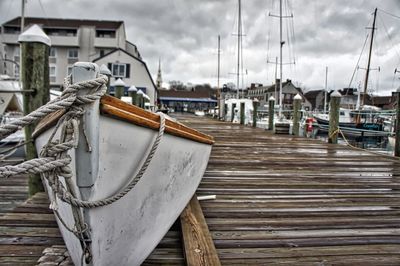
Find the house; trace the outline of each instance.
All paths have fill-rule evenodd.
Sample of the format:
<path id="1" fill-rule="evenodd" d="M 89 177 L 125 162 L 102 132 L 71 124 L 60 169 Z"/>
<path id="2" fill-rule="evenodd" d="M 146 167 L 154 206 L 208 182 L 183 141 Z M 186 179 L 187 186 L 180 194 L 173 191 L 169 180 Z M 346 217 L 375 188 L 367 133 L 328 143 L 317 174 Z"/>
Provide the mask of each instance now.
<path id="1" fill-rule="evenodd" d="M 260 103 L 261 109 L 266 106 L 270 97 L 274 97 L 276 101 L 276 104 L 279 104 L 279 78 L 274 85 L 266 86 L 260 86 L 251 88 L 248 90 L 247 97 L 251 99 L 256 98 L 258 99 Z M 306 99 L 302 92 L 300 88 L 296 87 L 289 79 L 282 83 L 282 90 L 283 100 L 282 102 L 283 106 L 283 110 L 293 110 L 293 102 L 294 96 L 298 94 L 302 97 L 303 101 L 303 105 L 305 110 L 311 110 L 312 106 L 310 102 Z"/>
<path id="2" fill-rule="evenodd" d="M 49 37 L 51 41 L 49 60 L 50 86 L 57 89 L 62 88 L 63 81 L 66 76 L 71 73 L 73 64 L 78 61 L 82 61 L 95 62 L 99 64 L 106 63 L 109 67 L 115 79 L 122 78 L 128 86 L 134 85 L 135 86 L 145 88 L 146 92 L 151 98 L 151 102 L 153 106 L 156 101 L 156 88 L 147 67 L 135 45 L 127 40 L 124 23 L 123 21 L 66 19 L 31 17 L 25 17 L 25 29 L 34 24 L 39 25 Z M 20 53 L 18 39 L 20 32 L 20 17 L 15 18 L 6 22 L 1 26 L 2 46 L 0 50 L 7 61 L 0 63 L 0 73 L 18 78 L 19 72 L 18 66 Z"/>
<path id="3" fill-rule="evenodd" d="M 135 55 L 130 53 L 125 50 L 120 48 L 116 48 L 108 53 L 93 60 L 93 62 L 100 65 L 104 64 L 110 69 L 114 79 L 114 81 L 120 78 L 123 80 L 126 85 L 125 90 L 125 96 L 128 96 L 128 90 L 130 86 L 134 85 L 136 88 L 141 90 L 150 97 L 150 106 L 152 107 L 156 104 L 157 96 L 157 91 L 156 86 L 152 78 L 145 62 Z M 114 91 L 113 81 L 111 81 L 110 91 L 112 95 Z"/>
<path id="4" fill-rule="evenodd" d="M 322 111 L 324 110 L 325 94 L 325 90 L 311 90 L 313 91 L 309 91 L 304 94 L 305 98 L 310 102 L 311 106 L 311 110 L 316 111 Z M 327 106 L 328 104 L 328 96 L 329 96 L 327 92 Z"/>

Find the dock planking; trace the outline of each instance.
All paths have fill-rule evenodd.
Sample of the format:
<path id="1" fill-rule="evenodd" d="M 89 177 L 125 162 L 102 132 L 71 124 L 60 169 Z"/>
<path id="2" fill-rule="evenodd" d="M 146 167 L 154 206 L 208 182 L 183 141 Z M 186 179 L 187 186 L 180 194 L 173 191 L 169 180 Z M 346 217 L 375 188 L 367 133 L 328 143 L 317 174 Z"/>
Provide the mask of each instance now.
<path id="1" fill-rule="evenodd" d="M 199 201 L 220 261 L 222 265 L 400 265 L 400 162 L 396 160 L 339 145 L 334 145 L 308 139 L 282 135 L 274 135 L 264 130 L 204 118 L 175 114 L 180 121 L 203 132 L 214 136 L 216 140 L 205 175 L 197 191 L 197 195 L 217 195 L 216 200 Z M 47 197 L 42 193 L 26 201 L 26 182 L 22 177 L 15 182 L 0 179 L 0 190 L 5 193 L 1 198 L 1 206 L 6 206 L 0 214 L 1 239 L 0 248 L 0 265 L 35 265 L 44 248 L 52 246 L 43 258 L 43 264 L 61 258 L 57 256 L 51 261 L 54 250 L 62 250 L 61 240 L 53 215 L 49 212 Z M 179 219 L 142 265 L 186 265 L 184 243 Z"/>
<path id="2" fill-rule="evenodd" d="M 284 135 L 276 135 L 264 130 L 209 119 L 176 114 L 175 116 L 183 123 L 213 136 L 216 141 L 203 179 L 197 191 L 197 195 L 216 195 L 216 199 L 200 202 L 209 229 L 222 265 L 400 265 L 400 160 L 394 159 L 340 145 L 335 145 L 309 139 Z"/>

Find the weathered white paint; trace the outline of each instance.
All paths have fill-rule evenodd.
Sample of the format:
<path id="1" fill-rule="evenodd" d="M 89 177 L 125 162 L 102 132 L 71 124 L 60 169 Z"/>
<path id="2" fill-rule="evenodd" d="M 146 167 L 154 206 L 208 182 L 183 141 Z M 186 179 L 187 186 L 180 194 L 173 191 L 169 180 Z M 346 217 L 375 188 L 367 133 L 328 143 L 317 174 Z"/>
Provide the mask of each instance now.
<path id="1" fill-rule="evenodd" d="M 51 41 L 50 39 L 38 25 L 34 24 L 25 31 L 20 35 L 19 34 L 18 41 L 21 42 L 35 42 L 42 43 L 48 46 L 51 46 Z"/>
<path id="2" fill-rule="evenodd" d="M 232 113 L 233 111 L 234 113 L 234 118 L 233 123 L 240 123 L 240 106 L 243 101 L 245 104 L 245 124 L 252 122 L 252 118 L 253 106 L 252 100 L 248 99 L 229 99 L 225 101 L 226 106 L 227 104 L 227 109 L 225 113 L 225 121 L 231 121 Z M 232 110 L 232 104 L 236 104 L 235 110 Z"/>
<path id="3" fill-rule="evenodd" d="M 92 239 L 93 265 L 140 265 L 152 251 L 172 225 L 194 193 L 204 173 L 212 146 L 165 134 L 147 171 L 135 188 L 119 201 L 105 207 L 87 210 Z M 99 126 L 100 141 L 99 166 L 98 175 L 89 199 L 96 200 L 111 196 L 121 189 L 136 172 L 157 133 L 156 131 L 106 117 L 101 116 Z M 76 238 L 61 225 L 60 228 L 75 265 L 80 265 L 81 248 Z M 57 199 L 61 214 L 69 225 L 73 225 L 73 218 L 68 205 Z M 37 138 L 36 147 L 40 150 L 48 139 L 49 131 Z M 72 151 L 69 155 L 76 160 L 76 152 Z M 77 170 L 74 164 L 71 169 Z"/>
<path id="4" fill-rule="evenodd" d="M 184 208 L 194 193 L 205 171 L 211 151 L 211 146 L 171 135 L 165 134 L 162 139 L 149 167 L 134 189 L 117 202 L 104 207 L 83 210 L 83 215 L 90 228 L 90 233 L 92 242 L 91 247 L 93 258 L 91 265 L 140 265 L 152 251 L 172 225 Z M 78 196 L 85 200 L 97 200 L 109 197 L 121 190 L 137 172 L 154 141 L 157 131 L 135 125 L 99 114 L 99 106 L 98 102 L 85 107 L 85 125 L 86 132 L 92 151 L 87 150 L 85 139 L 80 128 L 80 140 L 78 149 L 69 151 L 72 160 L 71 168 L 74 173 L 73 181 L 75 189 L 80 192 Z M 81 244 L 75 236 L 71 233 L 57 220 L 62 234 L 74 263 L 80 266 L 82 251 Z M 89 63 L 77 63 L 73 70 L 73 78 L 74 82 L 96 77 L 98 72 L 97 65 Z M 48 184 L 45 184 L 51 201 L 57 202 L 59 212 L 64 221 L 73 228 L 74 222 L 70 206 L 58 199 L 54 199 Z M 47 142 L 52 130 L 48 130 L 36 139 L 36 146 L 39 151 Z"/>

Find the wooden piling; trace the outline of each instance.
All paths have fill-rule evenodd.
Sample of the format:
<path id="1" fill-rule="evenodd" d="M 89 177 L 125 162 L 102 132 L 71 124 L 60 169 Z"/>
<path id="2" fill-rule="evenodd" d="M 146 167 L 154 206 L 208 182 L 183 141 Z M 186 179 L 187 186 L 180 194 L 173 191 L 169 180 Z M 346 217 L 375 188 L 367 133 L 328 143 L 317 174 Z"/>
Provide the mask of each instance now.
<path id="1" fill-rule="evenodd" d="M 244 125 L 245 123 L 245 102 L 241 102 L 240 105 L 240 124 Z"/>
<path id="2" fill-rule="evenodd" d="M 107 88 L 107 92 L 105 93 L 110 94 L 110 82 L 112 74 L 111 72 L 105 64 L 102 64 L 100 67 L 100 74 L 106 75 L 108 77 Z"/>
<path id="3" fill-rule="evenodd" d="M 294 98 L 294 104 L 293 123 L 293 130 L 292 134 L 296 136 L 299 136 L 299 125 L 301 117 L 301 113 L 300 112 L 301 108 L 302 98 L 298 93 Z"/>
<path id="4" fill-rule="evenodd" d="M 398 88 L 396 92 L 397 97 L 397 101 L 395 126 L 395 149 L 394 154 L 397 158 L 398 157 L 400 156 L 400 122 L 399 124 L 400 118 L 400 88 Z"/>
<path id="5" fill-rule="evenodd" d="M 224 106 L 222 120 L 224 120 L 225 121 L 227 113 L 228 107 L 228 106 L 225 102 Z"/>
<path id="6" fill-rule="evenodd" d="M 258 106 L 259 102 L 257 98 L 256 97 L 253 101 L 253 121 L 252 126 L 255 127 L 257 126 L 257 116 Z"/>
<path id="7" fill-rule="evenodd" d="M 141 108 L 145 107 L 144 106 L 143 99 L 143 95 L 144 95 L 143 91 L 139 89 L 137 93 L 137 106 Z"/>
<path id="8" fill-rule="evenodd" d="M 275 103 L 275 99 L 272 95 L 269 99 L 269 106 L 268 117 L 269 115 L 268 124 L 268 128 L 269 130 L 273 130 L 274 128 L 274 113 Z"/>
<path id="9" fill-rule="evenodd" d="M 231 114 L 231 122 L 233 122 L 234 118 L 234 113 L 236 105 L 235 103 L 232 103 Z"/>
<path id="10" fill-rule="evenodd" d="M 133 105 L 137 105 L 137 89 L 136 87 L 132 85 L 128 90 L 128 93 L 131 98 L 131 99 Z"/>
<path id="11" fill-rule="evenodd" d="M 49 38 L 38 25 L 33 25 L 26 31 L 20 35 L 18 40 L 21 44 L 21 78 L 24 90 L 32 90 L 33 92 L 24 93 L 23 98 L 24 116 L 30 113 L 48 102 L 50 98 L 49 89 L 50 91 L 49 76 L 49 54 L 51 43 Z M 37 124 L 32 124 L 25 127 L 26 153 L 26 159 L 29 160 L 37 157 L 37 152 L 32 138 L 32 134 L 36 125 Z M 41 181 L 40 175 L 29 175 L 29 195 L 31 196 L 40 191 L 44 191 L 43 185 Z"/>
<path id="12" fill-rule="evenodd" d="M 330 143 L 337 144 L 338 140 L 339 120 L 339 116 L 340 106 L 341 96 L 339 92 L 336 91 L 331 94 L 330 102 L 329 121 L 329 130 L 328 143 Z"/>
<path id="13" fill-rule="evenodd" d="M 114 85 L 115 89 L 115 97 L 121 99 L 124 94 L 125 84 L 121 79 L 118 79 L 115 83 Z"/>

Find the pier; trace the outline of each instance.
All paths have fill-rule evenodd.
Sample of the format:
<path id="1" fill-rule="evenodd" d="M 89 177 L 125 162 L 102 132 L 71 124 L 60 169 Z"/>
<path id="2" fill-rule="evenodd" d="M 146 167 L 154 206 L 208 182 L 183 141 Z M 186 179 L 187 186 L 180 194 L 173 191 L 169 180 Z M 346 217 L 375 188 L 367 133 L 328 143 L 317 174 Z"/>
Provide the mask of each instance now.
<path id="1" fill-rule="evenodd" d="M 214 137 L 215 142 L 207 169 L 197 192 L 196 196 L 216 195 L 216 199 L 199 201 L 207 230 L 200 232 L 212 238 L 215 247 L 208 250 L 197 249 L 198 253 L 213 257 L 215 251 L 222 265 L 400 265 L 400 160 L 336 144 L 330 144 L 315 140 L 285 135 L 276 135 L 258 128 L 213 120 L 209 118 L 175 114 L 179 121 Z M 0 265 L 70 265 L 54 217 L 50 212 L 45 194 L 40 193 L 25 201 L 27 193 L 27 180 L 22 177 L 0 180 L 1 198 L 0 229 Z M 183 241 L 190 230 L 183 230 L 179 219 L 143 265 L 167 264 L 172 265 L 185 265 L 188 260 L 188 244 Z"/>

